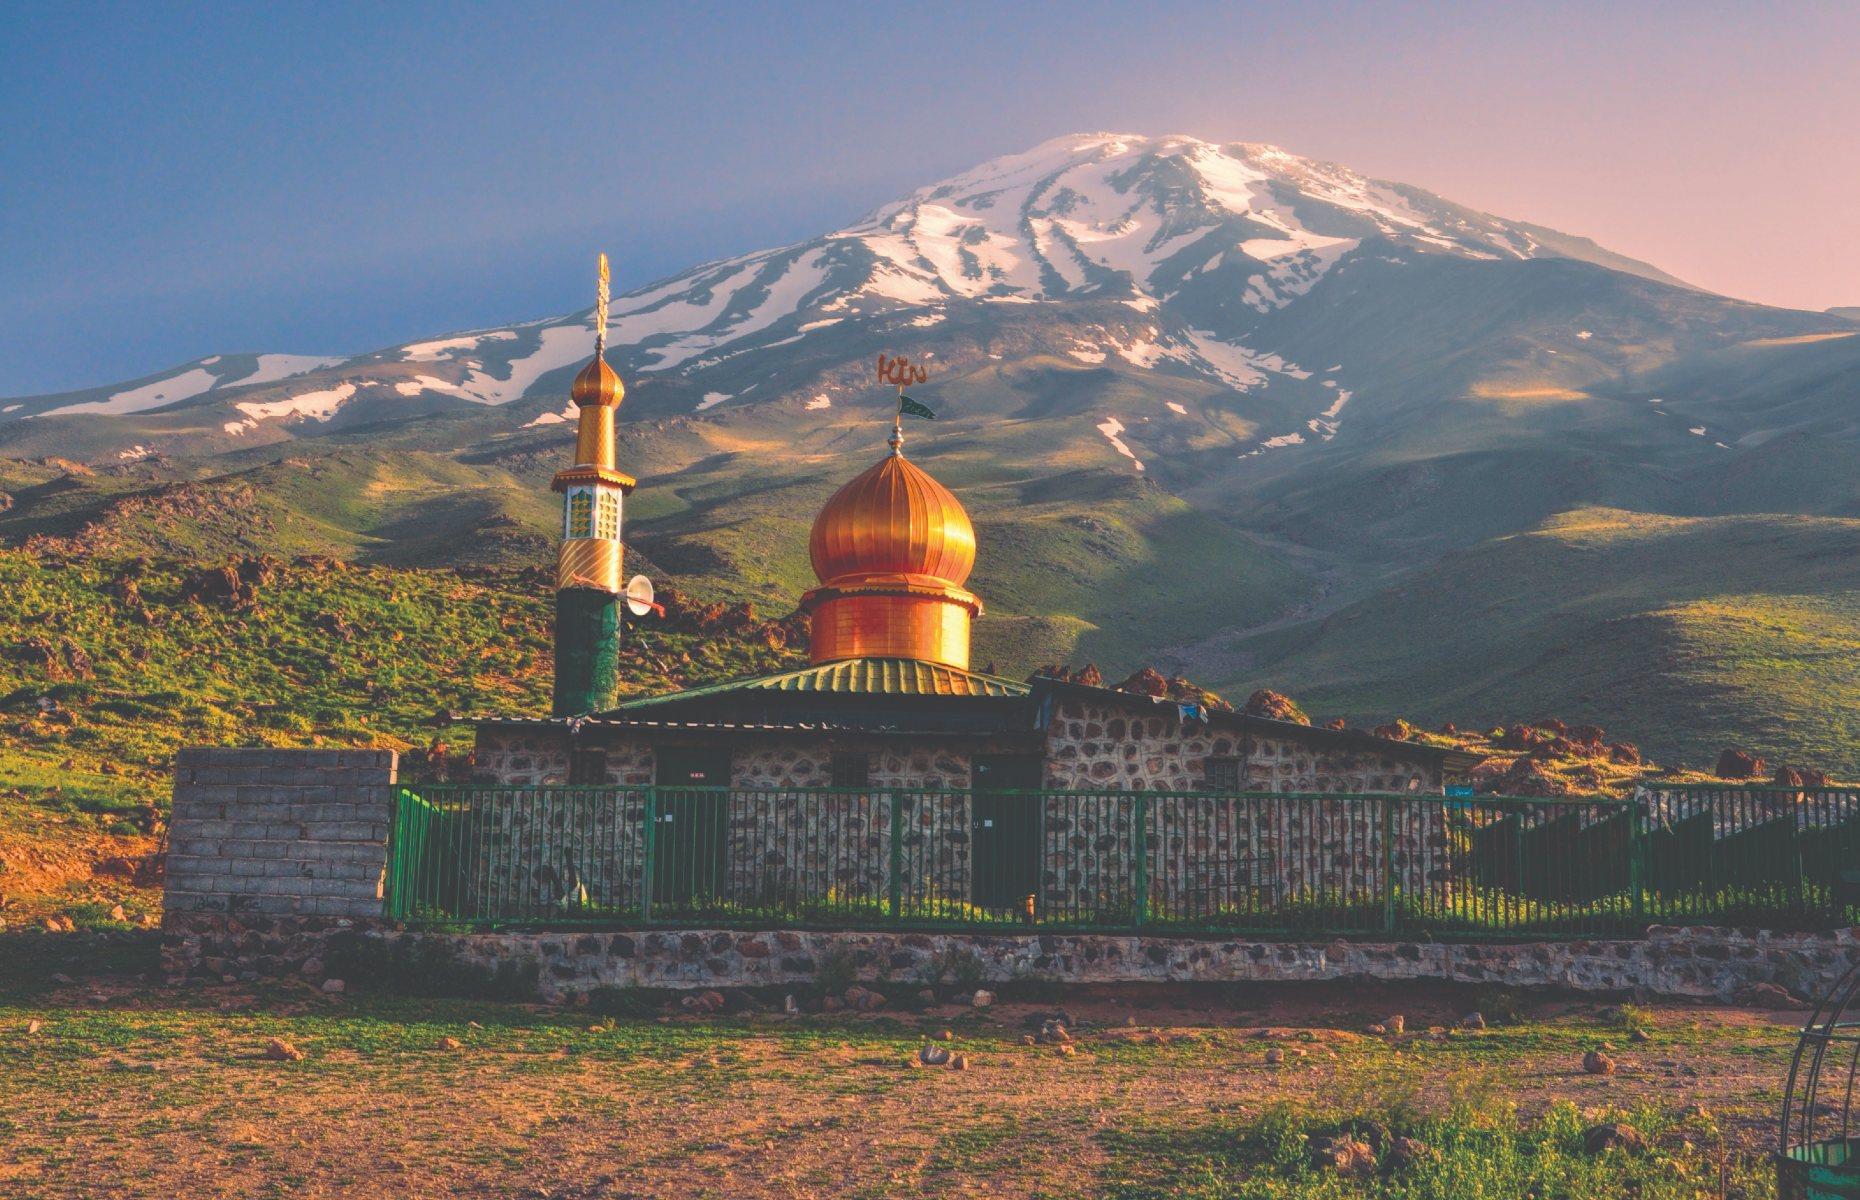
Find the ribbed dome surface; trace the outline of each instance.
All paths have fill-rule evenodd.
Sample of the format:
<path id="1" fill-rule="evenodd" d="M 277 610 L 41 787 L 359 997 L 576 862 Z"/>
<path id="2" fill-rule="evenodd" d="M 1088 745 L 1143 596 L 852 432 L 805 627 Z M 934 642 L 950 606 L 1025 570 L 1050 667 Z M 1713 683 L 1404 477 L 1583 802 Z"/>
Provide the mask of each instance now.
<path id="1" fill-rule="evenodd" d="M 617 407 L 624 396 L 624 387 L 618 375 L 602 357 L 596 357 L 577 375 L 572 384 L 571 397 L 576 404 L 583 407 L 594 405 Z"/>
<path id="2" fill-rule="evenodd" d="M 821 510 L 811 530 L 810 555 L 814 571 L 822 584 L 843 584 L 881 575 L 920 575 L 958 586 L 966 581 L 973 568 L 976 548 L 974 529 L 962 505 L 949 490 L 897 453 L 889 456 L 841 488 Z"/>

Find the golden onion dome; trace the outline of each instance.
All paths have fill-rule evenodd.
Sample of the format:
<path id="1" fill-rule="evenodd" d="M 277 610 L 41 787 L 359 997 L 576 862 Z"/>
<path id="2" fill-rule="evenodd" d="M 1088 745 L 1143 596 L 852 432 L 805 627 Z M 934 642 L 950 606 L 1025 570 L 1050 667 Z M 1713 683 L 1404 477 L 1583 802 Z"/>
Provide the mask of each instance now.
<path id="1" fill-rule="evenodd" d="M 963 506 L 949 490 L 896 451 L 838 490 L 815 518 L 810 539 L 810 555 L 814 572 L 823 584 L 845 585 L 897 576 L 925 576 L 945 584 L 961 586 L 973 570 L 976 548 L 975 531 Z"/>
<path id="2" fill-rule="evenodd" d="M 575 377 L 571 390 L 571 397 L 576 404 L 584 408 L 590 406 L 617 407 L 624 397 L 624 387 L 617 373 L 606 362 L 604 357 L 598 355 Z"/>

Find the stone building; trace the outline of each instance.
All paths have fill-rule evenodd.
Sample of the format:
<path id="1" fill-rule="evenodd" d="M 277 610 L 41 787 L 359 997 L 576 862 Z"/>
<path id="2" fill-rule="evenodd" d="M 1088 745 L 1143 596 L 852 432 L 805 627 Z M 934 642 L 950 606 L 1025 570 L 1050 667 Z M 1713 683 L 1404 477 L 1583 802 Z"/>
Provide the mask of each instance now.
<path id="1" fill-rule="evenodd" d="M 588 664 L 612 660 L 601 621 L 558 621 L 557 669 L 578 672 L 550 718 L 494 717 L 477 722 L 476 770 L 489 783 L 671 789 L 654 809 L 658 835 L 695 863 L 758 864 L 738 886 L 869 886 L 891 868 L 876 851 L 878 807 L 903 793 L 933 861 L 913 865 L 941 891 L 992 903 L 1049 896 L 1077 904 L 1126 862 L 1082 867 L 1094 855 L 1129 855 L 1131 823 L 1142 813 L 1163 874 L 1173 845 L 1202 878 L 1169 877 L 1176 890 L 1303 886 L 1342 889 L 1377 869 L 1382 837 L 1404 840 L 1417 871 L 1439 830 L 1351 829 L 1344 802 L 1298 807 L 1217 799 L 1255 793 L 1435 793 L 1471 760 L 1453 750 L 1264 718 L 1041 676 L 1024 683 L 969 670 L 970 623 L 983 614 L 983 600 L 965 587 L 977 554 L 974 529 L 958 498 L 904 455 L 901 419 L 894 422 L 888 454 L 833 495 L 813 522 L 809 553 L 819 584 L 799 599 L 810 629 L 810 666 L 781 673 L 565 713 L 563 697 L 612 695 L 612 680 L 587 679 Z M 613 469 L 611 416 L 622 389 L 598 353 L 573 392 L 585 425 L 574 470 L 614 479 L 616 540 L 618 493 L 633 482 Z M 624 892 L 638 822 L 616 816 L 628 829 L 601 833 L 616 850 L 599 864 L 576 852 L 576 887 Z M 504 829 L 499 839 L 506 868 L 536 850 L 524 829 Z M 588 588 L 565 548 L 560 589 Z M 1131 799 L 1138 793 L 1172 797 L 1166 817 Z M 600 578 L 602 613 L 620 585 L 611 570 Z M 863 848 L 847 829 L 873 831 L 874 846 Z M 819 850 L 822 828 L 836 832 L 830 854 Z M 847 798 L 792 793 L 841 788 Z M 549 867 L 548 887 L 572 872 Z"/>

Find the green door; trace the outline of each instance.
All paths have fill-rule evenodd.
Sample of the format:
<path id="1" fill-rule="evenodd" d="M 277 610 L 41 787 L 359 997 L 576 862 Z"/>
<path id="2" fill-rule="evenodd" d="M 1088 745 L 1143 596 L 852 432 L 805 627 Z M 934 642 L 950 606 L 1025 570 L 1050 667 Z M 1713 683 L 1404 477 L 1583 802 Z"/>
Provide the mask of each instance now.
<path id="1" fill-rule="evenodd" d="M 727 811 L 731 761 L 728 748 L 692 747 L 664 747 L 656 749 L 658 801 L 655 813 L 652 880 L 654 907 L 668 916 L 703 907 L 724 895 L 727 882 Z"/>
<path id="2" fill-rule="evenodd" d="M 977 756 L 973 768 L 971 830 L 972 866 L 971 899 L 978 907 L 1024 913 L 1030 901 L 1040 891 L 1041 861 L 1042 799 L 1036 794 L 1011 794 L 1037 791 L 1042 783 L 1042 760 L 1037 756 Z"/>

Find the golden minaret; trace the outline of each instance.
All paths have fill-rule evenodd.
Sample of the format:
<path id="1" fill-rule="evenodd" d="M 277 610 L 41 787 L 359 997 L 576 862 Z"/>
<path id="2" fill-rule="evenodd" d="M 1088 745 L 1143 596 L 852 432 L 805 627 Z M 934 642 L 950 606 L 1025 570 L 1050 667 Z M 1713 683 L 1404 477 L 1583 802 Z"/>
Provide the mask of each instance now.
<path id="1" fill-rule="evenodd" d="M 554 715 L 575 716 L 611 707 L 615 699 L 621 624 L 619 608 L 623 582 L 622 505 L 637 481 L 615 468 L 615 414 L 624 396 L 623 384 L 604 358 L 610 279 L 607 257 L 599 257 L 594 356 L 574 380 L 570 394 L 579 411 L 574 464 L 554 476 L 552 488 L 564 496 L 562 538 L 558 554 Z"/>

